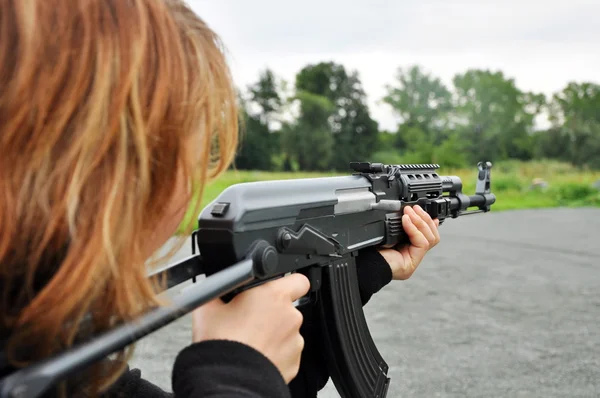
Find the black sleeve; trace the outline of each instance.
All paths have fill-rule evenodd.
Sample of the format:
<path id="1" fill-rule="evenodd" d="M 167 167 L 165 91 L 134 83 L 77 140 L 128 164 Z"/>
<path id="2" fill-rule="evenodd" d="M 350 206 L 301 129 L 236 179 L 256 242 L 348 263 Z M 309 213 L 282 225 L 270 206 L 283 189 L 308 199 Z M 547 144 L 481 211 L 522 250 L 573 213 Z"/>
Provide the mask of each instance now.
<path id="1" fill-rule="evenodd" d="M 381 254 L 374 248 L 367 248 L 359 252 L 356 262 L 358 280 L 361 299 L 363 307 L 369 301 L 371 297 L 392 281 L 392 272 L 390 266 Z"/>
<path id="2" fill-rule="evenodd" d="M 296 378 L 289 384 L 290 392 L 293 398 L 316 398 L 318 393 L 327 383 L 329 375 L 326 365 L 326 358 L 322 355 L 325 351 L 322 345 L 323 341 L 320 328 L 318 314 L 314 307 L 310 306 L 299 308 L 305 317 L 300 331 L 305 340 L 305 347 L 302 354 L 300 369 Z M 369 301 L 372 296 L 380 290 L 392 280 L 392 274 L 390 266 L 377 250 L 372 247 L 359 251 L 356 261 L 360 295 L 363 307 Z"/>
<path id="3" fill-rule="evenodd" d="M 128 370 L 120 377 L 102 397 L 107 398 L 125 397 L 130 398 L 280 398 L 290 398 L 290 394 L 283 378 L 274 364 L 260 353 L 249 346 L 237 342 L 220 340 L 213 340 L 190 345 L 182 350 L 176 358 L 172 374 L 172 387 L 175 394 L 166 392 L 155 385 L 141 378 L 141 373 L 139 369 Z"/>
<path id="4" fill-rule="evenodd" d="M 101 396 L 104 398 L 119 398 L 123 397 L 134 398 L 173 398 L 173 394 L 165 391 L 141 377 L 141 372 L 139 369 L 127 370 L 110 388 L 106 393 Z"/>
<path id="5" fill-rule="evenodd" d="M 272 362 L 256 350 L 246 345 L 231 341 L 214 340 L 192 344 L 181 351 L 176 359 L 173 370 L 172 379 L 173 390 L 177 398 L 197 397 L 224 398 L 242 397 L 247 398 L 290 398 L 289 390 L 281 374 Z"/>

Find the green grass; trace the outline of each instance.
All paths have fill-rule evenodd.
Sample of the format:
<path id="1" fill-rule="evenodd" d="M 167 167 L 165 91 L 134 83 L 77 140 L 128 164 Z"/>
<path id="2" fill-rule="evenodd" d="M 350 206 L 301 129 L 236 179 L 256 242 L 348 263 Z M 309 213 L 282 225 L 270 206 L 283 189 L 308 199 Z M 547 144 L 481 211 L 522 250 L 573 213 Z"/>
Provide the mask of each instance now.
<path id="1" fill-rule="evenodd" d="M 589 206 L 600 207 L 600 191 L 592 187 L 593 183 L 600 180 L 600 172 L 579 170 L 567 164 L 551 161 L 539 161 L 526 163 L 513 161 L 508 161 L 495 164 L 492 169 L 492 192 L 497 196 L 497 202 L 492 206 L 493 211 L 559 207 L 576 207 Z M 254 171 L 228 171 L 220 178 L 205 187 L 204 194 L 201 200 L 204 207 L 217 197 L 225 188 L 236 183 L 272 180 L 321 177 L 339 175 L 346 175 L 351 173 L 306 173 L 261 172 Z M 467 194 L 474 194 L 477 171 L 475 166 L 467 169 L 456 169 L 446 168 L 442 165 L 438 172 L 442 175 L 455 175 L 460 177 L 463 182 L 463 191 Z M 550 185 L 545 189 L 532 189 L 532 183 L 535 178 L 540 178 Z M 188 212 L 186 220 L 198 215 Z"/>

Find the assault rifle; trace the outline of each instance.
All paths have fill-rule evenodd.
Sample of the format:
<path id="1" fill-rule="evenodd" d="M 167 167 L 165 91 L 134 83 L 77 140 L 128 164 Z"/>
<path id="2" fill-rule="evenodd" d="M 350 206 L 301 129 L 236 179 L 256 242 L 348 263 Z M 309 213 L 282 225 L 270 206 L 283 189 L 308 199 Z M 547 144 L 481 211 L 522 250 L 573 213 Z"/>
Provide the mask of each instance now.
<path id="1" fill-rule="evenodd" d="M 171 322 L 216 297 L 227 299 L 239 292 L 291 272 L 301 272 L 309 278 L 311 285 L 310 292 L 302 302 L 319 306 L 320 320 L 328 349 L 327 364 L 333 382 L 342 398 L 384 398 L 389 384 L 388 367 L 372 340 L 363 312 L 359 294 L 355 263 L 359 250 L 369 246 L 390 247 L 409 242 L 400 222 L 404 207 L 419 205 L 442 224 L 446 219 L 489 211 L 496 198 L 491 192 L 491 162 L 479 162 L 475 196 L 462 193 L 462 182 L 458 176 L 438 176 L 438 165 L 430 164 L 385 165 L 380 163 L 350 163 L 355 173 L 349 176 L 243 183 L 230 186 L 200 213 L 197 230 L 192 235 L 192 256 L 152 273 L 166 276 L 170 288 L 203 274 L 207 276 L 196 288 L 188 289 L 173 299 L 171 305 L 154 309 L 134 322 L 124 324 L 54 357 L 15 372 L 0 382 L 0 397 L 21 398 L 37 398 L 52 385 L 73 372 L 105 357 Z"/>

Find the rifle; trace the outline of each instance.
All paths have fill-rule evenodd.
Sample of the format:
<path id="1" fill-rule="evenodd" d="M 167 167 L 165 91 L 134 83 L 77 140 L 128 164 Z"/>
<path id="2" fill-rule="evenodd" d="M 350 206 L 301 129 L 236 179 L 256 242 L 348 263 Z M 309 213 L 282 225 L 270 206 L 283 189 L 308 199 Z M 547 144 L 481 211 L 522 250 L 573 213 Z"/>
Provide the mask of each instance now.
<path id="1" fill-rule="evenodd" d="M 479 162 L 475 196 L 462 193 L 462 182 L 458 176 L 439 176 L 436 164 L 414 164 L 392 165 L 352 162 L 354 174 L 347 176 L 242 183 L 230 186 L 202 211 L 198 219 L 198 229 L 192 233 L 192 256 L 150 274 L 167 277 L 167 289 L 202 275 L 207 277 L 196 288 L 188 289 L 174 298 L 169 306 L 155 308 L 132 323 L 125 323 L 90 340 L 29 367 L 18 370 L 0 381 L 0 398 L 37 398 L 53 384 L 80 368 L 102 359 L 177 319 L 212 299 L 220 297 L 227 301 L 235 294 L 291 272 L 302 272 L 310 281 L 310 292 L 298 305 L 317 305 L 324 337 L 328 369 L 335 386 L 342 398 L 382 398 L 386 396 L 390 380 L 387 376 L 388 366 L 375 346 L 366 323 L 359 295 L 355 259 L 360 249 L 372 246 L 389 248 L 409 242 L 400 222 L 404 207 L 419 205 L 442 224 L 446 219 L 489 211 L 497 199 L 491 191 L 491 162 Z"/>

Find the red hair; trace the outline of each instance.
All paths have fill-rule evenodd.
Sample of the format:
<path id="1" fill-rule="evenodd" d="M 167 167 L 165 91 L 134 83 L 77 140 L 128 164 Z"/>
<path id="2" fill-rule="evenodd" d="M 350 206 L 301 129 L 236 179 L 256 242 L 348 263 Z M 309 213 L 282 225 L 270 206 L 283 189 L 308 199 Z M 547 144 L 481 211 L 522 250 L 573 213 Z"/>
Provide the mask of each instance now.
<path id="1" fill-rule="evenodd" d="M 154 284 L 146 277 L 144 242 L 164 213 L 165 203 L 171 199 L 178 173 L 182 171 L 190 186 L 199 188 L 225 170 L 232 160 L 237 143 L 238 123 L 235 92 L 218 36 L 180 0 L 3 0 L 0 4 L 0 238 L 0 282 L 3 292 L 0 302 L 1 329 L 11 331 L 8 348 L 11 361 L 18 366 L 41 359 L 70 344 L 84 333 L 80 326 L 83 316 L 89 315 L 94 333 L 136 316 L 157 303 Z M 113 368 L 104 384 L 113 380 L 118 371 Z M 29 346 L 26 357 L 19 350 Z"/>

